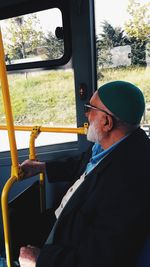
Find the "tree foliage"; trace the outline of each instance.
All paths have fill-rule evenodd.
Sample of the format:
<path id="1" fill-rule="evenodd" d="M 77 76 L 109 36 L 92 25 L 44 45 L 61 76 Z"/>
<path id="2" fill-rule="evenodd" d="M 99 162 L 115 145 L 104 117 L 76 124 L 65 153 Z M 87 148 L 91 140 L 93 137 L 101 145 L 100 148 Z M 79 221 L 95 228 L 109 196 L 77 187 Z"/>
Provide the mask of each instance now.
<path id="1" fill-rule="evenodd" d="M 63 39 L 59 39 L 51 32 L 45 33 L 41 28 L 40 22 L 35 14 L 29 14 L 31 15 L 21 16 L 7 20 L 5 26 L 3 29 L 3 33 L 5 52 L 5 59 L 10 65 L 12 60 L 27 58 L 39 57 L 42 59 L 57 59 L 63 56 L 64 52 L 64 44 Z"/>
<path id="2" fill-rule="evenodd" d="M 47 59 L 57 59 L 62 57 L 64 53 L 64 43 L 63 39 L 58 39 L 52 32 L 48 32 L 48 34 L 44 37 L 43 46 L 45 51 L 45 55 Z"/>
<path id="3" fill-rule="evenodd" d="M 125 41 L 124 31 L 120 28 L 122 27 L 114 27 L 109 23 L 106 21 L 104 21 L 102 25 L 102 32 L 101 34 L 97 36 L 96 41 L 97 48 L 97 52 L 98 66 L 101 67 L 105 66 L 109 65 L 108 66 L 112 64 L 112 60 L 111 49 L 114 47 L 122 45 Z"/>
<path id="4" fill-rule="evenodd" d="M 102 40 L 103 45 L 111 47 L 115 47 L 121 45 L 123 41 L 124 37 L 124 31 L 120 28 L 122 27 L 114 27 L 109 23 L 106 21 L 105 20 L 102 24 L 103 31 L 100 35 L 100 39 Z"/>
<path id="5" fill-rule="evenodd" d="M 136 0 L 129 0 L 128 10 L 127 8 L 127 10 L 130 16 L 130 19 L 126 22 L 125 26 L 125 30 L 128 35 L 129 38 L 134 38 L 137 40 L 143 41 L 147 41 L 148 37 L 150 37 L 150 2 L 148 3 L 142 4 Z"/>
<path id="6" fill-rule="evenodd" d="M 29 56 L 29 55 L 33 55 L 36 54 L 36 49 L 42 41 L 43 35 L 42 31 L 40 30 L 40 26 L 39 21 L 34 13 L 29 15 L 16 17 L 17 18 L 12 18 L 8 20 L 5 28 L 4 29 L 4 35 L 3 33 L 4 39 L 5 49 L 5 53 L 9 59 L 16 59 L 25 58 Z"/>
<path id="7" fill-rule="evenodd" d="M 130 16 L 129 20 L 125 24 L 125 30 L 121 29 L 121 27 L 114 27 L 106 21 L 103 22 L 102 29 L 102 33 L 98 36 L 96 40 L 97 50 L 98 66 L 106 66 L 111 65 L 112 61 L 111 48 L 118 46 L 130 45 L 131 49 L 131 53 L 130 56 L 132 65 L 146 66 L 146 47 L 150 40 L 150 2 L 146 4 L 142 4 L 138 2 L 140 0 L 129 0 L 128 8 L 127 10 Z"/>
<path id="8" fill-rule="evenodd" d="M 150 1 L 149 3 L 141 4 L 139 1 L 135 0 L 129 0 L 128 9 L 127 9 L 130 16 L 130 19 L 126 22 L 125 26 L 125 30 L 127 34 L 131 47 L 131 59 L 132 65 L 137 65 L 146 66 L 146 45 L 150 40 Z"/>

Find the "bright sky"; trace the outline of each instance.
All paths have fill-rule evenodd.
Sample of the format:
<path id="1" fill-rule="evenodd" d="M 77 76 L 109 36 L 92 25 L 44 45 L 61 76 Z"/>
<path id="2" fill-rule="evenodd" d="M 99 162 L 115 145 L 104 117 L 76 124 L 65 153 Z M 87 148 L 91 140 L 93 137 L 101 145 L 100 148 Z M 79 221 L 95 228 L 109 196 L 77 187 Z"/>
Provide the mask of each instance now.
<path id="1" fill-rule="evenodd" d="M 125 21 L 128 20 L 129 16 L 127 11 L 127 7 L 129 2 L 129 0 L 95 0 L 95 9 L 96 27 L 97 33 L 100 32 L 101 27 L 101 23 L 105 20 L 107 20 L 112 26 L 117 27 L 115 26 L 120 26 L 123 28 Z M 50 30 L 54 33 L 56 27 L 62 25 L 61 12 L 57 9 L 51 9 L 53 10 L 39 12 L 39 17 L 43 26 L 44 31 L 46 31 Z M 143 4 L 144 3 L 150 3 L 150 0 L 136 0 L 139 2 Z"/>
<path id="2" fill-rule="evenodd" d="M 105 20 L 109 21 L 113 26 L 122 26 L 126 18 L 127 20 L 127 13 L 126 9 L 127 9 L 128 0 L 105 0 L 103 1 L 99 0 L 95 0 L 95 7 L 96 27 L 99 32 L 100 28 L 101 22 Z M 56 9 L 41 11 L 43 12 L 38 12 L 37 14 L 43 26 L 44 31 L 46 31 L 50 30 L 54 33 L 56 27 L 61 25 L 62 23 L 61 17 L 61 13 L 58 9 L 54 8 Z"/>
<path id="3" fill-rule="evenodd" d="M 117 26 L 121 26 L 123 29 L 123 26 L 125 22 L 129 17 L 127 10 L 127 8 L 129 1 L 127 0 L 103 0 L 105 1 L 99 0 L 95 0 L 95 11 L 96 25 L 96 29 L 97 33 L 100 32 L 101 24 L 104 20 L 107 20 L 112 26 L 116 27 Z M 150 0 L 138 0 L 136 1 L 143 4 L 146 3 L 150 3 Z"/>
<path id="4" fill-rule="evenodd" d="M 123 26 L 124 21 L 127 19 L 127 8 L 128 0 L 103 0 L 105 1 L 99 0 L 95 0 L 95 10 L 96 26 L 97 32 L 99 32 L 102 21 L 106 20 L 110 22 L 113 26 Z M 43 30 L 46 31 L 52 31 L 54 34 L 56 26 L 61 26 L 62 22 L 61 17 L 61 13 L 59 9 L 54 8 L 56 9 L 41 11 L 43 12 L 38 12 L 37 15 L 41 21 L 41 25 L 43 25 Z"/>
<path id="5" fill-rule="evenodd" d="M 61 26 L 62 26 L 62 16 L 60 10 L 57 8 L 53 8 L 53 9 L 46 11 L 48 10 L 42 11 L 37 13 L 37 18 L 38 16 L 41 22 L 42 27 L 45 32 L 50 31 L 54 33 L 55 33 L 55 31 L 56 27 Z"/>
<path id="6" fill-rule="evenodd" d="M 100 31 L 101 23 L 105 20 L 109 22 L 112 26 L 123 26 L 124 23 L 128 16 L 127 11 L 126 12 L 127 8 L 128 0 L 107 0 L 103 1 L 103 5 L 102 2 L 99 0 L 95 0 L 95 12 L 96 24 L 96 28 L 98 32 Z"/>

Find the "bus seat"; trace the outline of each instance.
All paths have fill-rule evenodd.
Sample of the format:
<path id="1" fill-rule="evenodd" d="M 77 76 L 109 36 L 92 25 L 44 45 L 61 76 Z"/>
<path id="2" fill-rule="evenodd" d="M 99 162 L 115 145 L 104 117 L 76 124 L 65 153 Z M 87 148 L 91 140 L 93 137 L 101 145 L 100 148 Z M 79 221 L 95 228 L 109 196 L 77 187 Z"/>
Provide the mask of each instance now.
<path id="1" fill-rule="evenodd" d="M 40 209 L 40 201 L 39 186 L 39 182 L 37 181 L 30 186 L 14 198 L 9 204 L 10 229 L 11 234 L 12 248 L 13 260 L 17 260 L 19 255 L 19 251 L 21 246 L 25 246 L 29 244 L 40 247 L 43 245 L 51 229 L 53 223 L 49 211 L 45 211 L 42 215 Z"/>
<path id="2" fill-rule="evenodd" d="M 150 267 L 150 235 L 149 235 L 143 247 L 139 256 L 138 257 L 137 263 L 136 267 Z"/>

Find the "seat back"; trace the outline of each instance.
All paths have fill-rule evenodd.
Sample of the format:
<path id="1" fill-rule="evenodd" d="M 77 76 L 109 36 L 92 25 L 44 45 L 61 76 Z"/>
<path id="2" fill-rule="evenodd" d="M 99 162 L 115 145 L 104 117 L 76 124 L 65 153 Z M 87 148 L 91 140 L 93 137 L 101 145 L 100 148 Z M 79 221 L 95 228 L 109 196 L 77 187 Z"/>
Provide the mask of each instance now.
<path id="1" fill-rule="evenodd" d="M 150 235 L 149 235 L 144 245 L 138 258 L 137 265 L 136 267 L 150 267 Z"/>
<path id="2" fill-rule="evenodd" d="M 36 182 L 30 186 L 18 195 L 10 202 L 9 203 L 9 211 L 10 225 L 10 229 L 12 245 L 12 252 L 14 259 L 18 258 L 19 252 L 20 247 L 24 245 L 31 244 L 31 242 L 34 237 L 34 229 L 36 228 L 38 221 L 38 217 L 40 213 L 40 207 L 39 188 L 39 184 L 40 183 Z"/>

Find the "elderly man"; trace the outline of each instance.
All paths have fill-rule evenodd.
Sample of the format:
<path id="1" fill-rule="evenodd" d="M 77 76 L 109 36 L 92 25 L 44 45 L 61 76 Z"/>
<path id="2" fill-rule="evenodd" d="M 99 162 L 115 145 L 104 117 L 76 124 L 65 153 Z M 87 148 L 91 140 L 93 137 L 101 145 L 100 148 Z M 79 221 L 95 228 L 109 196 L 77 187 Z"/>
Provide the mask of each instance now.
<path id="1" fill-rule="evenodd" d="M 70 181 L 71 186 L 55 211 L 56 221 L 46 243 L 41 250 L 35 248 L 30 246 L 21 248 L 19 258 L 21 267 L 33 266 L 40 267 L 105 267 L 130 267 L 136 266 L 137 256 L 144 241 L 149 231 L 150 221 L 149 202 L 150 204 L 150 180 L 149 176 L 150 156 L 150 140 L 142 129 L 140 129 L 140 122 L 145 108 L 145 104 L 143 95 L 139 88 L 130 83 L 122 81 L 115 81 L 103 85 L 95 92 L 90 101 L 90 103 L 85 105 L 85 113 L 89 122 L 89 127 L 87 136 L 88 140 L 94 142 L 91 153 L 87 152 L 82 157 L 74 159 L 70 159 L 58 162 L 34 162 L 26 161 L 21 165 L 26 177 L 34 175 L 41 171 L 46 170 L 49 181 L 52 182 L 65 180 Z"/>

